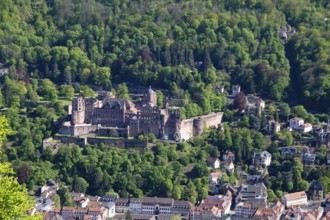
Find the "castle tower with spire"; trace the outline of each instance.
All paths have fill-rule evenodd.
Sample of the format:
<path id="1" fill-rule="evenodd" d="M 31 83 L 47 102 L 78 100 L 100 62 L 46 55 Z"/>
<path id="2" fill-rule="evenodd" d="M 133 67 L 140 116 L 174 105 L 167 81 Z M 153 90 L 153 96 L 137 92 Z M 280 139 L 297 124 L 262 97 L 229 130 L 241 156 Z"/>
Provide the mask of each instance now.
<path id="1" fill-rule="evenodd" d="M 152 89 L 150 85 L 148 92 L 145 97 L 146 97 L 145 100 L 146 102 L 150 103 L 154 106 L 157 106 L 157 95 L 155 91 L 153 90 Z"/>

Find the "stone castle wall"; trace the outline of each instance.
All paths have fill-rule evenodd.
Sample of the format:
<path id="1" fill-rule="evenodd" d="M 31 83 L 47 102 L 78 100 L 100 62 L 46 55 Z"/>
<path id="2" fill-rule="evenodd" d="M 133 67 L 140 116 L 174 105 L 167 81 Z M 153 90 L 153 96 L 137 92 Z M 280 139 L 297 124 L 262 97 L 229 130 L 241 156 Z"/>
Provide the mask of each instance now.
<path id="1" fill-rule="evenodd" d="M 194 119 L 192 118 L 190 119 L 182 120 L 180 124 L 180 133 L 179 131 L 180 136 L 179 139 L 182 140 L 187 140 L 194 136 Z"/>
<path id="2" fill-rule="evenodd" d="M 179 127 L 180 131 L 179 134 L 179 139 L 184 141 L 189 139 L 192 137 L 196 136 L 201 135 L 204 129 L 204 128 L 208 128 L 212 127 L 217 128 L 221 123 L 223 113 L 210 113 L 212 114 L 192 118 L 188 119 L 182 120 Z"/>
<path id="3" fill-rule="evenodd" d="M 221 124 L 222 119 L 223 115 L 223 113 L 221 112 L 217 113 L 212 113 L 208 115 L 200 116 L 201 120 L 202 120 L 204 125 L 208 128 L 209 128 L 213 127 L 218 128 L 219 124 Z"/>

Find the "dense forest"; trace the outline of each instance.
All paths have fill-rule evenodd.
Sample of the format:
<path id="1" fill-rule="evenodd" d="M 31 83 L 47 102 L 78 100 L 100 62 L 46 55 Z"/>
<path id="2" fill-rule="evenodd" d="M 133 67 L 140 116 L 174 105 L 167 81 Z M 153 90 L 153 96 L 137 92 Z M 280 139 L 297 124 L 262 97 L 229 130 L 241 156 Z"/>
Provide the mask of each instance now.
<path id="1" fill-rule="evenodd" d="M 264 149 L 273 145 L 263 145 L 260 125 L 250 125 L 248 121 L 242 126 L 231 132 L 226 127 L 224 132 L 210 131 L 200 138 L 195 138 L 189 143 L 172 144 L 158 142 L 151 152 L 146 149 L 142 152 L 132 150 L 126 151 L 103 145 L 87 147 L 81 151 L 77 145 L 62 146 L 57 154 L 41 150 L 42 140 L 52 135 L 58 127 L 57 119 L 66 115 L 61 98 L 69 101 L 77 92 L 87 96 L 93 95 L 93 89 L 119 90 L 115 85 L 126 82 L 144 86 L 152 85 L 156 88 L 169 91 L 170 96 L 186 100 L 184 114 L 188 117 L 222 110 L 225 104 L 225 96 L 213 91 L 216 86 L 225 85 L 228 92 L 231 84 L 240 84 L 245 93 L 258 95 L 263 98 L 296 105 L 301 104 L 312 110 L 327 113 L 330 109 L 330 8 L 329 0 L 194 0 L 190 1 L 170 0 L 139 0 L 135 1 L 123 0 L 0 0 L 0 57 L 1 83 L 0 104 L 11 128 L 17 132 L 4 144 L 1 159 L 12 163 L 18 176 L 18 181 L 25 184 L 30 191 L 36 190 L 50 178 L 60 181 L 72 190 L 101 195 L 110 191 L 114 191 L 125 197 L 147 195 L 168 196 L 178 199 L 188 199 L 194 203 L 207 194 L 207 169 L 205 163 L 207 156 L 217 156 L 227 148 L 239 152 L 241 162 L 250 160 L 253 149 Z M 273 164 L 273 174 L 281 179 L 285 172 L 295 173 L 294 177 L 280 184 L 270 179 L 266 184 L 277 190 L 284 188 L 289 191 L 307 188 L 297 171 L 303 172 L 298 162 L 278 159 L 292 169 L 283 168 L 279 163 Z M 320 178 L 316 170 L 303 173 L 303 178 L 316 179 Z M 320 173 L 327 174 L 327 170 L 323 167 Z M 236 178 L 228 175 L 228 182 Z M 325 159 L 324 150 L 319 155 Z M 277 192 L 278 198 L 282 192 Z"/>
<path id="2" fill-rule="evenodd" d="M 9 67 L 9 77 L 27 82 L 33 79 L 48 78 L 58 84 L 88 83 L 110 89 L 112 83 L 130 81 L 137 84 L 158 86 L 173 91 L 173 95 L 184 96 L 186 90 L 193 99 L 196 93 L 201 93 L 210 84 L 240 84 L 247 93 L 253 93 L 279 101 L 300 102 L 318 110 L 328 111 L 330 106 L 329 57 L 329 1 L 304 0 L 286 1 L 266 0 L 234 1 L 169 1 L 94 1 L 90 0 L 78 1 L 71 0 L 45 1 L 16 1 L 2 0 L 0 20 L 0 62 L 3 67 Z M 295 34 L 289 36 L 285 43 L 280 38 L 281 30 L 291 31 L 296 30 Z M 11 103 L 4 102 L 5 107 Z"/>

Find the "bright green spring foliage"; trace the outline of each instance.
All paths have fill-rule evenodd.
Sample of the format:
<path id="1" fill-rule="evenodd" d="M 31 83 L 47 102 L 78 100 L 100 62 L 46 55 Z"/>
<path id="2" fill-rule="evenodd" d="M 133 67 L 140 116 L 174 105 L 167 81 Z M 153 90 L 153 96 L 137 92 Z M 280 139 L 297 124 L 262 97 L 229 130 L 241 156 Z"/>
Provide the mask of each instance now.
<path id="1" fill-rule="evenodd" d="M 41 219 L 41 216 L 28 216 L 25 212 L 32 208 L 34 204 L 33 200 L 28 197 L 26 188 L 18 183 L 16 177 L 10 176 L 15 173 L 11 167 L 10 163 L 5 162 L 1 162 L 0 165 L 0 219 L 5 219 L 3 220 L 10 219 Z M 15 133 L 10 129 L 6 118 L 0 115 L 0 143 L 7 137 L 5 136 L 13 134 Z M 0 155 L 2 154 L 0 150 Z"/>

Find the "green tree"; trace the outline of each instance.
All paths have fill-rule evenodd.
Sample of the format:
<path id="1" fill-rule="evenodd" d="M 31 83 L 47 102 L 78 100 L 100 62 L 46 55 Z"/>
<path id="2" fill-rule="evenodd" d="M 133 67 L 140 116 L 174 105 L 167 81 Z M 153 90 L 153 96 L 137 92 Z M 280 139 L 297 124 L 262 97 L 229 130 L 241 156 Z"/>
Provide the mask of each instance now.
<path id="1" fill-rule="evenodd" d="M 128 89 L 125 83 L 121 83 L 123 84 L 119 84 L 116 92 L 116 97 L 120 99 L 122 99 L 129 100 Z"/>
<path id="2" fill-rule="evenodd" d="M 60 208 L 61 207 L 60 196 L 57 194 L 56 193 L 52 199 L 54 201 L 55 205 L 56 208 Z"/>
<path id="3" fill-rule="evenodd" d="M 71 195 L 67 193 L 65 193 L 64 196 L 63 201 L 64 199 L 64 206 L 73 206 L 73 203 Z"/>
<path id="4" fill-rule="evenodd" d="M 85 193 L 87 188 L 88 188 L 89 185 L 85 179 L 81 177 L 75 176 L 73 180 L 73 184 L 72 189 L 73 191 L 78 192 Z"/>
<path id="5" fill-rule="evenodd" d="M 304 118 L 307 117 L 308 114 L 305 108 L 303 107 L 305 106 L 299 105 L 298 106 L 294 106 L 292 110 L 292 113 L 297 116 L 300 117 Z"/>
<path id="6" fill-rule="evenodd" d="M 15 219 L 42 219 L 41 216 L 28 216 L 26 212 L 31 209 L 35 205 L 32 199 L 28 197 L 26 188 L 18 183 L 17 179 L 13 176 L 14 172 L 9 163 L 5 162 L 0 162 L 0 202 L 1 200 L 0 207 L 0 219 L 8 220 Z M 5 117 L 0 116 L 0 144 L 8 135 L 15 134 L 9 127 L 9 125 Z M 0 157 L 2 154 L 0 150 Z"/>
<path id="7" fill-rule="evenodd" d="M 74 97 L 74 90 L 73 86 L 69 85 L 62 85 L 60 88 L 60 95 L 65 98 L 67 99 L 71 99 L 70 100 Z"/>
<path id="8" fill-rule="evenodd" d="M 48 79 L 44 79 L 43 81 L 42 79 L 42 85 L 39 90 L 40 94 L 47 100 L 51 101 L 55 101 L 57 98 L 58 91 L 57 91 L 56 87 L 53 82 Z"/>
<path id="9" fill-rule="evenodd" d="M 283 118 L 287 120 L 288 120 L 289 115 L 290 117 L 291 110 L 288 104 L 286 103 L 281 103 L 279 106 L 279 115 Z"/>
<path id="10" fill-rule="evenodd" d="M 156 90 L 157 98 L 157 106 L 160 108 L 164 107 L 163 106 L 164 95 L 163 94 L 160 90 Z"/>
<path id="11" fill-rule="evenodd" d="M 95 97 L 96 95 L 96 93 L 89 87 L 85 85 L 83 86 L 80 87 L 81 92 L 80 90 L 80 95 L 84 97 Z"/>

